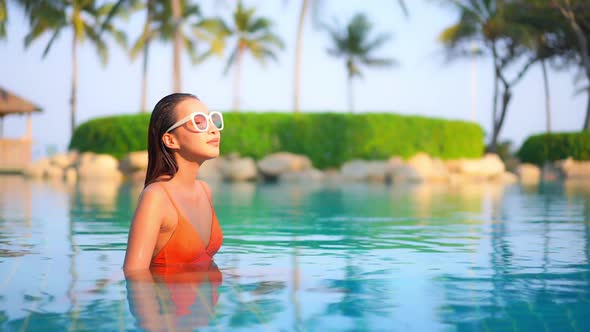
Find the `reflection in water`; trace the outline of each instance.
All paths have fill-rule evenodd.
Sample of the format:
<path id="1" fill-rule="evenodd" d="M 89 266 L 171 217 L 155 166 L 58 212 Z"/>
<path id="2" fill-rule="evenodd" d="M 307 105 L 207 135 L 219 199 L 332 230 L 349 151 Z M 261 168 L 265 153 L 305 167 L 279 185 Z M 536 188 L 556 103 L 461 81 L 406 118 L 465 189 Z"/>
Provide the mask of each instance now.
<path id="1" fill-rule="evenodd" d="M 151 270 L 139 271 L 126 274 L 127 295 L 130 311 L 136 319 L 138 327 L 148 331 L 159 331 L 190 330 L 208 325 L 211 318 L 215 317 L 215 307 L 219 298 L 218 289 L 222 282 L 222 274 L 214 263 L 208 266 L 178 267 L 156 267 Z"/>
<path id="2" fill-rule="evenodd" d="M 337 185 L 226 183 L 212 182 L 214 205 L 224 232 L 224 244 L 215 259 L 223 268 L 223 285 L 218 268 L 199 272 L 153 271 L 145 275 L 123 277 L 121 268 L 128 228 L 143 183 L 81 182 L 71 185 L 55 181 L 45 182 L 28 180 L 21 177 L 0 177 L 0 330 L 139 330 L 297 330 L 383 330 L 384 326 L 402 330 L 589 330 L 590 286 L 590 187 L 578 182 L 543 183 L 533 187 L 492 184 L 465 184 L 450 186 L 439 184 L 387 185 L 354 183 Z"/>
<path id="3" fill-rule="evenodd" d="M 95 179 L 92 178 L 88 179 L 79 179 L 77 188 L 81 203 L 84 206 L 92 206 L 99 207 L 104 210 L 114 210 L 117 205 L 117 199 L 122 181 L 118 178 L 112 179 Z"/>

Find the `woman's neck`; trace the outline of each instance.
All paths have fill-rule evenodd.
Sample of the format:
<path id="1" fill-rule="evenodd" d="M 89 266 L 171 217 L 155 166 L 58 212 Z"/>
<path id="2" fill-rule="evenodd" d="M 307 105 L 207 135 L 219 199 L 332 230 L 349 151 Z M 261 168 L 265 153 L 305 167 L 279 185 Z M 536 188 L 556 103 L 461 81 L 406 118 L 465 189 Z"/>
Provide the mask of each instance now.
<path id="1" fill-rule="evenodd" d="M 195 181 L 202 162 L 194 162 L 185 160 L 181 158 L 177 158 L 178 171 L 173 177 L 171 181 L 175 182 L 178 186 L 189 189 L 194 188 Z"/>

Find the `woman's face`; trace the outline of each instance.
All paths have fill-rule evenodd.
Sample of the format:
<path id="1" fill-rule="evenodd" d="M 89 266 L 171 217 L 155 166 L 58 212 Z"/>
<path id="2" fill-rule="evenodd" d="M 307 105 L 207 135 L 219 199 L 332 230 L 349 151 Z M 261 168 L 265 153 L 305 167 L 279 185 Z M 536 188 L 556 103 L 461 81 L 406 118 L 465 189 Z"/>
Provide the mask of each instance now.
<path id="1" fill-rule="evenodd" d="M 188 121 L 179 127 L 169 132 L 176 137 L 180 150 L 177 152 L 187 159 L 198 159 L 208 160 L 219 156 L 220 132 L 208 118 L 209 121 L 207 130 L 203 132 L 196 130 L 192 121 Z M 207 106 L 199 100 L 192 98 L 187 98 L 179 103 L 175 109 L 176 117 L 176 121 L 183 119 L 194 112 L 200 112 L 206 114 L 210 114 Z M 204 124 L 197 123 L 199 126 Z"/>

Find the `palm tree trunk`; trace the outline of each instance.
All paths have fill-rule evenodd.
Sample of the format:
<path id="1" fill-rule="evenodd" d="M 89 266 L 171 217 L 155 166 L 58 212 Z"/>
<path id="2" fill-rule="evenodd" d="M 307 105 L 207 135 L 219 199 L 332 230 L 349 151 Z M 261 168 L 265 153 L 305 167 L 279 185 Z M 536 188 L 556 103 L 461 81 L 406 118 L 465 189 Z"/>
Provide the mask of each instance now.
<path id="1" fill-rule="evenodd" d="M 140 112 L 144 113 L 147 112 L 147 74 L 149 55 L 149 46 L 150 42 L 149 38 L 147 38 L 143 50 L 142 80 Z M 151 21 L 153 1 L 149 0 L 147 2 L 147 15 L 143 31 L 144 35 L 147 35 Z"/>
<path id="2" fill-rule="evenodd" d="M 350 113 L 354 113 L 354 105 L 353 86 L 353 78 L 350 74 L 348 77 L 347 83 L 348 93 L 348 101 L 349 111 Z"/>
<path id="3" fill-rule="evenodd" d="M 239 111 L 240 107 L 240 90 L 241 70 L 241 66 L 243 53 L 243 49 L 240 45 L 236 55 L 236 63 L 234 79 L 234 85 L 233 90 L 234 88 L 233 110 L 235 111 Z"/>
<path id="4" fill-rule="evenodd" d="M 143 113 L 147 112 L 147 84 L 148 86 L 147 77 L 148 62 L 149 50 L 149 41 L 147 41 L 144 47 L 143 52 L 143 56 L 142 77 L 142 81 L 141 102 L 140 111 Z"/>
<path id="5" fill-rule="evenodd" d="M 542 71 L 543 75 L 544 87 L 545 96 L 546 108 L 546 127 L 547 133 L 551 133 L 551 118 L 550 99 L 550 95 L 548 81 L 547 69 L 546 66 L 545 59 L 542 59 L 541 62 Z"/>
<path id="6" fill-rule="evenodd" d="M 569 2 L 564 5 L 554 0 L 553 3 L 557 5 L 563 16 L 566 18 L 576 37 L 579 48 L 583 66 L 588 80 L 590 83 L 590 60 L 588 40 L 584 32 L 580 26 L 577 21 L 574 13 Z M 590 131 L 590 85 L 587 89 L 588 100 L 587 101 L 586 115 L 582 130 Z"/>
<path id="7" fill-rule="evenodd" d="M 502 106 L 499 119 L 494 119 L 494 127 L 492 141 L 490 148 L 491 152 L 496 152 L 497 142 L 501 128 L 502 128 L 509 103 L 511 99 L 512 95 L 511 89 L 509 85 L 504 85 L 504 90 L 502 96 Z"/>
<path id="8" fill-rule="evenodd" d="M 492 113 L 492 123 L 493 127 L 492 130 L 494 134 L 496 131 L 497 105 L 499 85 L 499 79 L 496 67 L 496 61 L 494 58 L 494 83 Z M 495 142 L 493 139 L 488 148 L 493 153 L 496 149 Z"/>
<path id="9" fill-rule="evenodd" d="M 306 17 L 309 4 L 309 0 L 302 0 L 302 5 L 299 18 L 296 40 L 295 55 L 294 82 L 293 100 L 293 104 L 294 112 L 299 112 L 300 108 L 299 100 L 300 98 L 300 91 L 301 57 L 303 41 L 303 29 L 305 17 Z"/>
<path id="10" fill-rule="evenodd" d="M 174 35 L 173 58 L 173 92 L 181 92 L 181 63 L 182 41 L 182 36 L 179 23 L 181 18 L 180 0 L 170 0 L 174 19 L 175 30 Z"/>
<path id="11" fill-rule="evenodd" d="M 73 36 L 72 53 L 72 76 L 71 95 L 70 99 L 71 111 L 71 135 L 73 135 L 75 128 L 76 124 L 77 102 L 77 70 L 78 72 L 77 63 L 77 36 L 74 30 Z"/>

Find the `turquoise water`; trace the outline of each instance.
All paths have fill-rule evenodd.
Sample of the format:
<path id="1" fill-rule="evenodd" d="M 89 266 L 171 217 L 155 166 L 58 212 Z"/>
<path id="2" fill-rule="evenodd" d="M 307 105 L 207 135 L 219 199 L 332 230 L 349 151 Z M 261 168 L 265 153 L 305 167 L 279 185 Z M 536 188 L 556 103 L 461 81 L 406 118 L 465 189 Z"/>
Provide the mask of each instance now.
<path id="1" fill-rule="evenodd" d="M 225 235 L 224 244 L 215 259 L 219 271 L 186 276 L 184 283 L 154 277 L 154 282 L 125 280 L 121 268 L 129 223 L 141 186 L 100 182 L 69 185 L 59 182 L 31 182 L 17 176 L 1 176 L 0 181 L 0 331 L 130 331 L 134 330 L 341 331 L 363 330 L 372 331 L 410 330 L 427 331 L 590 331 L 590 186 L 579 183 L 552 183 L 530 188 L 481 184 L 452 187 L 440 185 L 401 186 L 356 184 L 342 185 L 299 185 L 211 184 L 216 210 Z"/>

